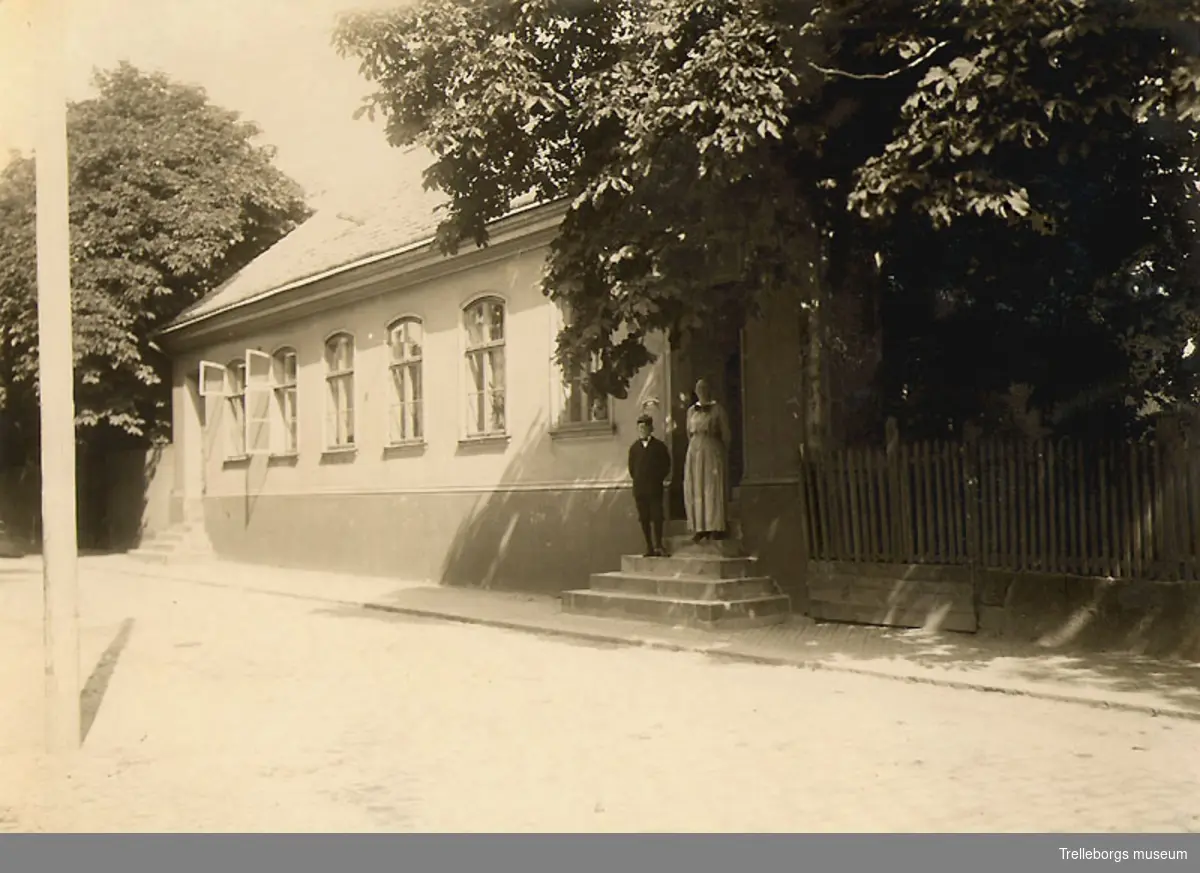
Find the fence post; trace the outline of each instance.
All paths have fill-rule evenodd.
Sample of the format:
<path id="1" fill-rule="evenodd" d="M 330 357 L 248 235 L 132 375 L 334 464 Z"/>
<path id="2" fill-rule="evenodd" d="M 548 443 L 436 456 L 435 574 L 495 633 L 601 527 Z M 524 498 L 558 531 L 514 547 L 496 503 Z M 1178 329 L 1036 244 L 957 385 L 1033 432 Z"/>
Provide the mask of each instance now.
<path id="1" fill-rule="evenodd" d="M 902 499 L 905 493 L 901 487 L 900 472 L 898 468 L 898 451 L 900 439 L 898 422 L 895 416 L 887 417 L 885 425 L 885 455 L 887 475 L 889 479 L 889 499 L 887 505 L 888 518 L 886 522 L 889 526 L 891 553 L 887 559 L 893 561 L 900 561 L 907 558 L 907 546 L 900 545 L 904 540 L 904 529 L 902 513 L 908 511 L 908 506 Z"/>
<path id="2" fill-rule="evenodd" d="M 980 559 L 981 532 L 980 528 L 981 508 L 979 504 L 979 489 L 978 466 L 976 457 L 981 431 L 977 424 L 970 422 L 964 426 L 962 444 L 960 450 L 963 454 L 964 491 L 965 503 L 965 538 L 966 562 L 973 591 L 978 600 L 979 587 L 977 579 L 977 565 Z"/>
<path id="3" fill-rule="evenodd" d="M 807 562 L 811 562 L 814 558 L 817 536 L 812 519 L 812 508 L 810 504 L 809 471 L 805 445 L 802 441 L 798 448 L 798 465 L 799 475 L 798 482 L 801 523 L 803 532 Z"/>
<path id="4" fill-rule="evenodd" d="M 1157 506 L 1159 513 L 1157 520 L 1162 536 L 1162 553 L 1158 556 L 1169 579 L 1183 579 L 1187 577 L 1185 541 L 1189 539 L 1188 532 L 1186 483 L 1181 490 L 1180 468 L 1186 470 L 1183 425 L 1178 417 L 1170 414 L 1161 417 L 1156 428 L 1155 441 L 1158 451 L 1157 476 Z"/>

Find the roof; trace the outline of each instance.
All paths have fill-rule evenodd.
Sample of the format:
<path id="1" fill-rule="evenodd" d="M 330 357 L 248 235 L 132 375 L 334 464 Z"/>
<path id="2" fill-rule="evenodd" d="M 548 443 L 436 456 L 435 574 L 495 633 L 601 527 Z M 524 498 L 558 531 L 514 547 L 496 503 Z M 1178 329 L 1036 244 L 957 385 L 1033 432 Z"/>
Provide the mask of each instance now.
<path id="1" fill-rule="evenodd" d="M 369 182 L 336 192 L 318 202 L 313 215 L 219 287 L 185 310 L 168 325 L 168 329 L 186 321 L 193 321 L 269 293 L 371 257 L 432 238 L 440 219 L 434 209 L 448 201 L 444 194 L 424 190 L 422 172 L 431 160 L 427 152 L 412 150 L 398 154 L 396 164 L 378 169 Z"/>

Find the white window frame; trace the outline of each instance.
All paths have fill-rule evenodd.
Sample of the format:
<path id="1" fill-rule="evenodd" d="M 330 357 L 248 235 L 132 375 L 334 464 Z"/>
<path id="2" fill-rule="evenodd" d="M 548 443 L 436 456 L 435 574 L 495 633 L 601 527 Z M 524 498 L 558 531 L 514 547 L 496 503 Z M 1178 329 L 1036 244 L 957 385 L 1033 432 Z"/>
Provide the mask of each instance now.
<path id="1" fill-rule="evenodd" d="M 461 307 L 459 327 L 463 350 L 462 369 L 465 390 L 462 395 L 463 407 L 463 437 L 468 440 L 486 440 L 508 436 L 509 411 L 507 342 L 509 329 L 509 317 L 507 301 L 496 293 L 484 293 L 471 298 Z M 472 345 L 466 321 L 477 307 L 485 307 L 489 304 L 498 304 L 502 313 L 501 337 L 497 339 L 490 334 L 490 321 L 484 320 L 485 338 L 483 342 Z M 483 388 L 477 391 L 472 369 L 472 360 L 479 360 L 484 377 Z M 482 429 L 476 427 L 479 421 L 479 402 L 489 397 L 492 402 L 484 408 L 484 425 Z M 495 376 L 494 355 L 498 351 L 501 361 L 499 388 Z M 501 396 L 499 425 L 495 420 L 495 399 L 497 394 Z"/>
<path id="2" fill-rule="evenodd" d="M 423 355 L 425 344 L 425 331 L 423 318 L 413 314 L 403 314 L 389 321 L 386 327 L 388 363 L 388 401 L 387 444 L 391 446 L 419 444 L 425 440 Z M 419 351 L 415 354 L 410 353 L 411 340 L 407 335 L 402 356 L 398 358 L 394 355 L 393 334 L 398 327 L 415 325 L 420 333 L 417 342 Z"/>
<path id="3" fill-rule="evenodd" d="M 325 337 L 322 348 L 322 358 L 325 369 L 326 397 L 325 422 L 325 452 L 352 451 L 356 446 L 357 415 L 358 411 L 355 393 L 356 342 L 352 333 L 340 329 Z M 333 369 L 330 358 L 330 344 L 343 338 L 349 341 L 350 363 L 348 368 L 340 370 Z M 341 396 L 346 399 L 347 409 L 338 408 L 337 391 L 335 385 L 344 384 Z M 346 439 L 340 439 L 340 430 L 344 426 Z"/>
<path id="4" fill-rule="evenodd" d="M 227 377 L 226 367 L 222 364 L 207 360 L 199 361 L 198 385 L 203 412 L 203 428 L 205 435 L 205 448 L 204 452 L 206 459 L 211 448 L 210 434 L 214 433 L 209 427 L 219 427 L 227 388 Z M 219 436 L 219 431 L 215 434 Z"/>
<path id="5" fill-rule="evenodd" d="M 226 431 L 227 440 L 226 449 L 226 460 L 235 460 L 247 457 L 246 401 L 247 381 L 247 361 L 243 358 L 236 358 L 229 361 L 225 366 L 226 379 L 224 393 L 226 414 L 230 417 Z M 240 382 L 238 377 L 240 371 Z"/>
<path id="6" fill-rule="evenodd" d="M 221 364 L 202 359 L 199 363 L 199 385 L 200 395 L 205 398 L 212 397 L 224 398 L 226 389 L 226 367 Z"/>
<path id="7" fill-rule="evenodd" d="M 569 374 L 556 359 L 552 350 L 550 371 L 552 375 L 551 395 L 551 430 L 559 432 L 583 431 L 591 433 L 612 431 L 614 427 L 614 405 L 611 397 L 607 396 L 586 405 L 581 421 L 570 418 L 570 393 L 573 387 L 586 394 L 585 377 L 598 366 L 599 357 L 595 355 L 588 373 Z M 551 308 L 551 349 L 555 350 L 559 331 L 570 321 L 571 315 L 569 307 L 561 301 L 556 301 Z M 597 415 L 597 405 L 602 411 L 602 415 Z"/>
<path id="8" fill-rule="evenodd" d="M 299 454 L 298 402 L 298 388 L 299 374 L 298 353 L 294 347 L 286 345 L 274 350 L 271 355 L 272 369 L 273 417 L 274 421 L 272 454 L 285 457 Z M 286 362 L 289 357 L 292 362 L 293 375 L 288 376 Z"/>
<path id="9" fill-rule="evenodd" d="M 246 371 L 245 416 L 245 429 L 244 442 L 246 456 L 259 456 L 268 455 L 272 452 L 273 356 L 258 350 L 248 348 L 245 353 Z"/>

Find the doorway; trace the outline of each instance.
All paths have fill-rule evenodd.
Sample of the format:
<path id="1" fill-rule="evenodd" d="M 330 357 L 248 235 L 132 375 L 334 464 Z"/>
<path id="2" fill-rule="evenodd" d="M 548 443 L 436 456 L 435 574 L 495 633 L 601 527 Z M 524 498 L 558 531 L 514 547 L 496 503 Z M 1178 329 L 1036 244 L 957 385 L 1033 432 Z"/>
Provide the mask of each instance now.
<path id="1" fill-rule="evenodd" d="M 670 438 L 668 444 L 672 458 L 672 473 L 668 495 L 668 512 L 671 519 L 685 519 L 683 479 L 687 445 L 687 410 L 696 400 L 693 391 L 694 384 L 700 377 L 708 380 L 714 397 L 726 410 L 731 432 L 729 459 L 729 485 L 732 490 L 740 484 L 744 471 L 742 331 L 730 323 L 722 323 L 693 336 L 680 347 L 672 347 L 668 359 L 670 392 L 669 409 Z"/>

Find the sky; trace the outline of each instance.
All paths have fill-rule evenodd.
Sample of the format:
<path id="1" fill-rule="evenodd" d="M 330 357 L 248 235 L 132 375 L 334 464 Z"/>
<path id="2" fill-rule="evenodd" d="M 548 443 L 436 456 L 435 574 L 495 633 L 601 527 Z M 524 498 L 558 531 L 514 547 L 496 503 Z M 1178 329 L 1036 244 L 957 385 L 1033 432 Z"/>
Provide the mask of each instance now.
<path id="1" fill-rule="evenodd" d="M 330 42 L 337 13 L 354 8 L 403 5 L 407 0 L 65 0 L 68 99 L 77 100 L 91 96 L 93 71 L 112 68 L 123 59 L 144 70 L 162 71 L 177 81 L 204 86 L 212 102 L 237 111 L 263 129 L 262 141 L 278 148 L 276 165 L 300 182 L 317 206 L 324 199 L 361 186 L 377 185 L 380 170 L 393 163 L 411 173 L 412 159 L 387 144 L 380 125 L 351 117 L 371 85 L 359 75 L 354 59 L 340 59 Z M 32 21 L 35 0 L 0 0 L 0 156 L 12 149 L 32 150 L 35 126 L 35 60 Z"/>

